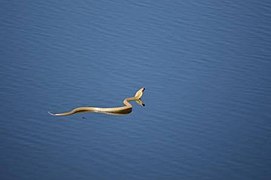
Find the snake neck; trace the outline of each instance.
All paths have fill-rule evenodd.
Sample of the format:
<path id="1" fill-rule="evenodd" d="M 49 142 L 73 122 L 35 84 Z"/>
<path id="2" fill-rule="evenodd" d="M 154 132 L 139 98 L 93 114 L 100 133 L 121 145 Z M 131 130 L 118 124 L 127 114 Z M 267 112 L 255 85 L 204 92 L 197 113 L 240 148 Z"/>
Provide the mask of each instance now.
<path id="1" fill-rule="evenodd" d="M 125 105 L 125 106 L 129 107 L 133 107 L 132 106 L 129 102 L 130 101 L 135 101 L 139 99 L 135 97 L 128 97 L 130 98 L 125 98 L 123 102 Z"/>

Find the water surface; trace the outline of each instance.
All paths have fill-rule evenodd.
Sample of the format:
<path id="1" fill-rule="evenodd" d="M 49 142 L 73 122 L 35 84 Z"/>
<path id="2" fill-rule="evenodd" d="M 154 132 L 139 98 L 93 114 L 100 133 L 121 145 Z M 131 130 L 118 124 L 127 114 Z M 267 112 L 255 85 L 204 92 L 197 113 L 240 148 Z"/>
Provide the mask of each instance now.
<path id="1" fill-rule="evenodd" d="M 271 179 L 271 154 L 271 112 L 271 60 L 271 5 L 269 1 L 247 1 L 239 2 L 207 0 L 203 2 L 199 1 L 87 1 L 65 2 L 47 1 L 1 1 L 0 22 L 0 75 L 1 79 L 0 94 L 1 105 L 0 136 L 0 178 L 5 180 L 18 179 L 163 179 L 247 179 Z M 143 99 L 147 107 L 143 108 L 134 103 L 133 113 L 125 116 L 112 116 L 100 114 L 77 114 L 73 116 L 56 118 L 49 115 L 46 111 L 59 112 L 66 111 L 78 106 L 93 106 L 108 107 L 121 105 L 124 98 L 131 96 L 143 85 L 146 89 Z"/>

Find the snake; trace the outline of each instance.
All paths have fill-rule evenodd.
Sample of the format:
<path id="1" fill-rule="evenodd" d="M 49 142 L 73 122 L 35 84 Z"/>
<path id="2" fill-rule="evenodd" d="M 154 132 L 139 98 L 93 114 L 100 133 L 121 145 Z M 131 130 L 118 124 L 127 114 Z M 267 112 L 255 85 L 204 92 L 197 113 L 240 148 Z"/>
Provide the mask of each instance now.
<path id="1" fill-rule="evenodd" d="M 48 112 L 50 115 L 55 116 L 67 116 L 72 115 L 78 113 L 87 112 L 104 113 L 104 114 L 117 115 L 128 114 L 132 112 L 132 105 L 128 102 L 133 101 L 142 106 L 146 106 L 145 105 L 141 99 L 145 90 L 144 86 L 137 91 L 133 97 L 128 97 L 123 100 L 123 103 L 124 105 L 120 107 L 112 107 L 108 108 L 98 107 L 78 107 L 67 112 L 59 113 L 54 113 Z"/>

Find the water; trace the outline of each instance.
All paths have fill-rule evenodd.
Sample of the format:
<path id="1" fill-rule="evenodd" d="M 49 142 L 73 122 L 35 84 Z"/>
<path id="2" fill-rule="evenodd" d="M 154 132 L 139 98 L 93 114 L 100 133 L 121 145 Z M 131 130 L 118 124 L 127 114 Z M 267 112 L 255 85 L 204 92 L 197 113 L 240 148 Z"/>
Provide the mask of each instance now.
<path id="1" fill-rule="evenodd" d="M 157 179 L 247 179 L 259 179 L 263 180 L 271 178 L 271 112 L 271 60 L 271 5 L 270 1 L 169 1 L 44 1 L 30 1 L 1 1 L 0 22 L 0 75 L 1 79 L 0 94 L 1 105 L 0 138 L 0 179 L 6 180 L 15 179 Z M 67 117 L 52 117 L 46 111 L 59 112 L 66 111 L 79 106 L 120 106 L 124 98 L 132 95 L 143 85 L 146 89 L 143 99 L 147 107 L 141 107 L 134 103 L 133 113 L 125 116 L 113 116 L 92 113 L 75 115 Z"/>

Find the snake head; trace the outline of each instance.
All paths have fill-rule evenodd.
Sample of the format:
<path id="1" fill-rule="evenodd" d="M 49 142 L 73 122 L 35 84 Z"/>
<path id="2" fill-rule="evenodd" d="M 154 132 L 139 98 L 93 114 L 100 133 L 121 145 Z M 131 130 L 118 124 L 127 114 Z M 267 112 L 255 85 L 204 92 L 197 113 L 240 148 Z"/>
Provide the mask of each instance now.
<path id="1" fill-rule="evenodd" d="M 143 87 L 139 89 L 134 96 L 135 98 L 140 99 L 142 97 L 145 90 L 145 88 Z"/>

